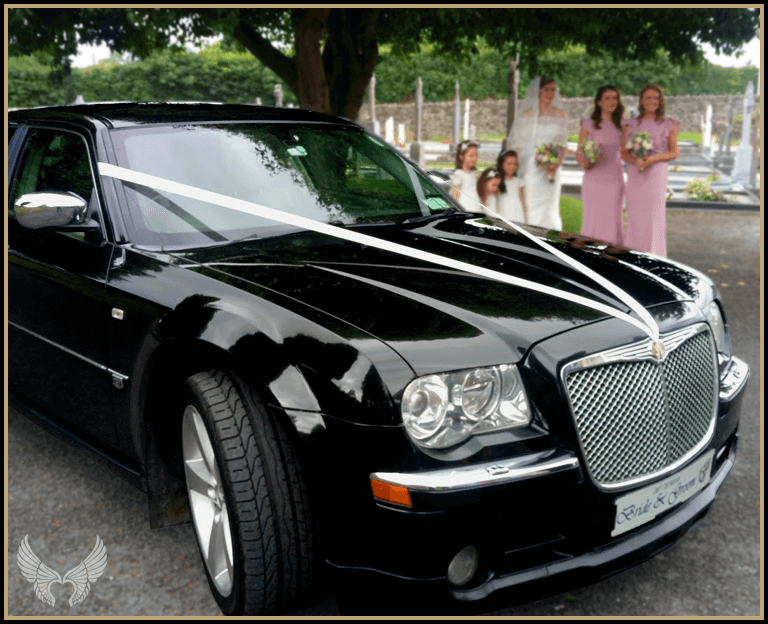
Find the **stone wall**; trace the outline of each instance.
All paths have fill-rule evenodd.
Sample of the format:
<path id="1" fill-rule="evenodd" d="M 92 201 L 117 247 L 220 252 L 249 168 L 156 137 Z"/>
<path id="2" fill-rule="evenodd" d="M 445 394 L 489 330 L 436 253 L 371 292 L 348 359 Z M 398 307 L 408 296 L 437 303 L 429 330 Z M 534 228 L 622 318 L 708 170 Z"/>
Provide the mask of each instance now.
<path id="1" fill-rule="evenodd" d="M 713 135 L 724 132 L 728 119 L 729 101 L 733 100 L 735 116 L 743 113 L 743 95 L 682 95 L 678 96 L 665 96 L 666 115 L 680 120 L 682 132 L 701 132 L 708 103 L 713 109 L 712 126 Z M 470 101 L 470 124 L 476 126 L 476 136 L 501 135 L 505 133 L 507 100 L 503 100 Z M 451 136 L 453 127 L 454 101 L 424 103 L 422 139 Z M 405 124 L 410 133 L 415 132 L 415 104 L 382 104 L 376 103 L 376 114 L 383 131 L 384 123 L 388 117 L 393 116 L 395 124 Z M 578 135 L 579 120 L 590 116 L 594 105 L 594 98 L 579 97 L 563 99 L 568 117 L 573 120 L 571 132 Z M 621 96 L 625 109 L 624 117 L 628 119 L 631 108 L 638 105 L 638 96 Z M 363 104 L 357 122 L 364 124 L 370 122 L 370 106 Z M 466 101 L 461 100 L 461 131 Z M 740 130 L 738 126 L 735 138 L 739 138 Z M 759 97 L 755 104 L 759 107 Z"/>

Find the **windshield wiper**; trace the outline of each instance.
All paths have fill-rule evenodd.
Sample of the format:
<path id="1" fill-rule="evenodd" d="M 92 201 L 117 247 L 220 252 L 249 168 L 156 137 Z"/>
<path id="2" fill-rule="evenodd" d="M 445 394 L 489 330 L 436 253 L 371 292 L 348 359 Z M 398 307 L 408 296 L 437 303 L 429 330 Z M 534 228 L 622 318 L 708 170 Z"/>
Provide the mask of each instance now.
<path id="1" fill-rule="evenodd" d="M 146 197 L 180 219 L 200 233 L 216 243 L 221 243 L 228 242 L 226 238 L 208 226 L 192 214 L 174 202 L 164 194 L 150 187 L 127 181 L 123 181 L 123 185 Z"/>
<path id="2" fill-rule="evenodd" d="M 400 225 L 407 225 L 427 222 L 448 216 L 459 214 L 464 214 L 464 212 L 452 207 L 439 213 L 415 217 L 407 219 L 401 222 Z"/>

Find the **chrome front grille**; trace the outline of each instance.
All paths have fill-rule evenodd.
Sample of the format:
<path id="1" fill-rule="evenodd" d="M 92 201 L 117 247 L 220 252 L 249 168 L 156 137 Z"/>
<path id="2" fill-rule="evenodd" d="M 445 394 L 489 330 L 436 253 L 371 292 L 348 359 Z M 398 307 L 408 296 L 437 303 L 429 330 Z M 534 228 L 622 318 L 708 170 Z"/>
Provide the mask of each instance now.
<path id="1" fill-rule="evenodd" d="M 608 488 L 616 488 L 650 479 L 681 464 L 706 444 L 714 428 L 718 385 L 715 347 L 707 324 L 701 324 L 660 337 L 665 353 L 663 357 L 659 356 L 659 344 L 655 349 L 652 341 L 608 351 L 581 359 L 566 366 L 563 373 L 577 430 L 590 474 L 599 485 Z"/>

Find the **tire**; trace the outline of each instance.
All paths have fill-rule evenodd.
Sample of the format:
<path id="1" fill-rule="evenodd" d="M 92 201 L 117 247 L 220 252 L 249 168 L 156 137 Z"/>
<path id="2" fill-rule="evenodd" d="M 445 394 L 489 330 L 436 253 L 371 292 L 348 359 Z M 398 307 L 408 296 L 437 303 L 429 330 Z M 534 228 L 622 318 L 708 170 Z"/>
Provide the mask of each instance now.
<path id="1" fill-rule="evenodd" d="M 307 599 L 315 571 L 315 532 L 300 468 L 287 434 L 251 388 L 220 371 L 213 370 L 194 375 L 186 381 L 187 393 L 181 428 L 183 462 L 195 533 L 211 590 L 222 612 L 227 615 L 254 615 L 283 613 L 293 609 Z"/>

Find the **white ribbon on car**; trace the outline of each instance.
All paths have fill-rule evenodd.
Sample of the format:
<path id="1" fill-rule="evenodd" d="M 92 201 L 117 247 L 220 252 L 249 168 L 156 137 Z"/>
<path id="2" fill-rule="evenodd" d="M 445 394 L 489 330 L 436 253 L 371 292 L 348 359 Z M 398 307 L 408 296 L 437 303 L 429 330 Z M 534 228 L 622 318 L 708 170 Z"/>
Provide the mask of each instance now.
<path id="1" fill-rule="evenodd" d="M 194 199 L 334 237 L 432 263 L 552 296 L 596 310 L 622 320 L 639 328 L 654 340 L 658 341 L 658 326 L 650 315 L 642 306 L 604 278 L 508 221 L 490 210 L 500 220 L 523 234 L 573 267 L 596 281 L 622 300 L 641 317 L 641 321 L 611 306 L 577 295 L 541 284 L 435 254 L 321 222 L 225 195 L 99 161 L 99 174 L 106 176 Z"/>
<path id="2" fill-rule="evenodd" d="M 517 232 L 523 235 L 570 266 L 588 277 L 607 290 L 623 302 L 645 322 L 647 326 L 644 330 L 656 343 L 659 339 L 659 332 L 657 323 L 645 308 L 623 290 L 588 267 L 568 256 L 552 246 L 502 216 L 481 202 L 477 201 L 485 213 L 495 217 Z"/>

